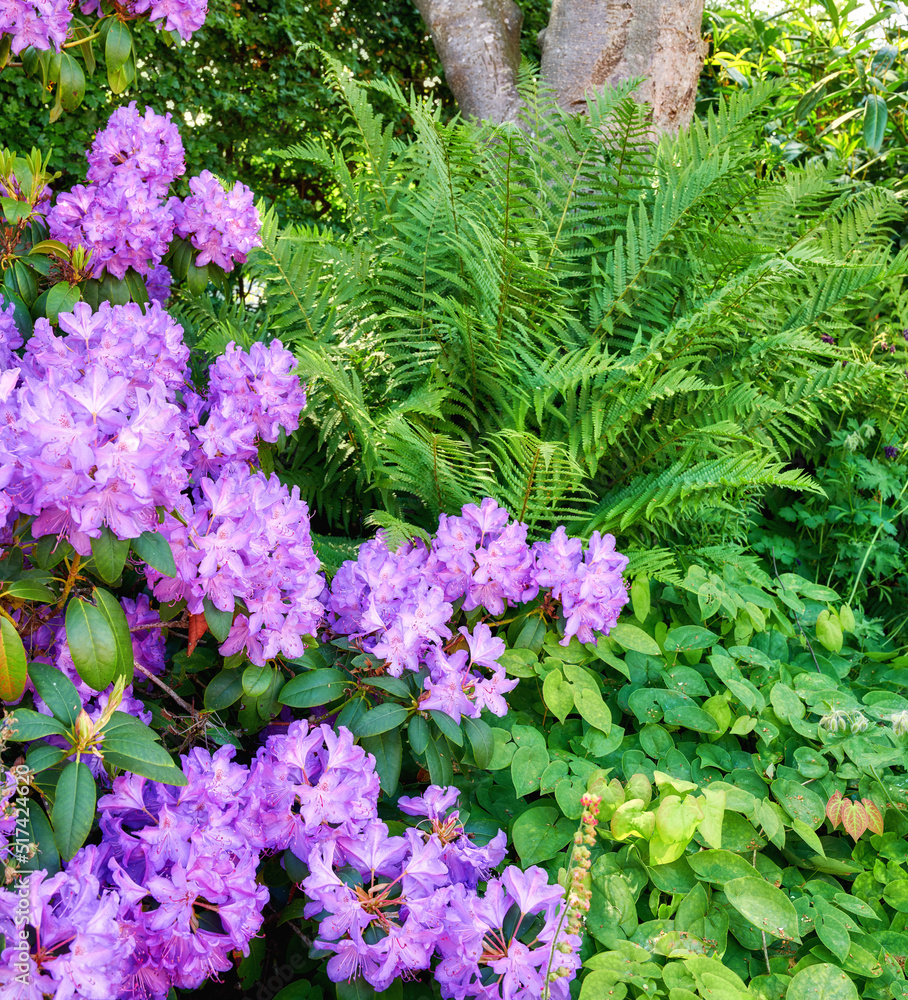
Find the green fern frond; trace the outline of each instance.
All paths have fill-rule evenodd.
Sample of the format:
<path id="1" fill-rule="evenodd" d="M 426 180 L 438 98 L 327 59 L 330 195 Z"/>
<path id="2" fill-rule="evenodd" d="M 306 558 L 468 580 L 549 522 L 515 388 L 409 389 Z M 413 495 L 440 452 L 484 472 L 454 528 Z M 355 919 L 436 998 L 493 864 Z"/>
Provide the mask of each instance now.
<path id="1" fill-rule="evenodd" d="M 417 538 L 421 539 L 428 547 L 431 542 L 431 536 L 429 532 L 418 526 L 409 523 L 396 517 L 387 511 L 374 511 L 365 518 L 364 524 L 368 527 L 372 527 L 382 530 L 384 539 L 390 551 L 396 551 L 400 546 Z"/>
<path id="2" fill-rule="evenodd" d="M 736 546 L 751 507 L 770 486 L 816 491 L 814 481 L 791 465 L 798 452 L 810 455 L 827 416 L 863 402 L 884 413 L 888 390 L 882 368 L 871 359 L 847 358 L 819 334 L 852 330 L 908 272 L 908 254 L 892 256 L 890 230 L 903 208 L 889 195 L 845 185 L 833 163 L 755 175 L 752 150 L 772 88 L 742 92 L 676 137 L 653 138 L 646 110 L 630 97 L 633 82 L 595 97 L 588 116 L 567 116 L 526 69 L 521 79 L 522 125 L 442 123 L 436 107 L 409 99 L 393 83 L 361 84 L 331 61 L 326 72 L 345 106 L 345 125 L 337 137 L 299 143 L 288 154 L 309 158 L 331 172 L 348 214 L 345 232 L 313 226 L 279 232 L 274 214 L 265 214 L 261 249 L 250 256 L 249 273 L 268 303 L 252 332 L 280 336 L 292 344 L 308 387 L 308 410 L 284 457 L 282 473 L 309 497 L 320 530 L 353 535 L 377 506 L 388 523 L 433 528 L 438 514 L 491 495 L 542 537 L 563 520 L 579 531 L 614 530 L 654 577 L 671 578 L 698 547 L 718 566 Z M 374 112 L 369 99 L 375 89 L 410 113 L 412 130 L 400 136 Z M 206 344 L 247 329 L 248 317 L 194 317 Z"/>

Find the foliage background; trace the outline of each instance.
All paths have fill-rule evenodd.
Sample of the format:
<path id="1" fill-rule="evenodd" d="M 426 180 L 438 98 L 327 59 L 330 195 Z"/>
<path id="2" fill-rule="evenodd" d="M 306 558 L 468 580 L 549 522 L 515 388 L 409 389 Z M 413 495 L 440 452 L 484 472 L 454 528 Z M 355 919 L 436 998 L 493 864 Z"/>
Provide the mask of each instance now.
<path id="1" fill-rule="evenodd" d="M 457 112 L 452 95 L 444 82 L 440 63 L 419 14 L 409 0 L 314 0 L 306 4 L 285 0 L 210 0 L 206 23 L 187 44 L 170 46 L 148 22 L 131 24 L 140 58 L 140 81 L 118 97 L 110 92 L 105 79 L 103 50 L 94 49 L 100 68 L 88 81 L 83 107 L 51 124 L 38 85 L 13 68 L 0 72 L 0 140 L 27 152 L 31 146 L 54 150 L 50 166 L 63 174 L 57 184 L 64 189 L 84 179 L 84 148 L 115 106 L 134 100 L 159 112 L 171 111 L 179 122 L 187 156 L 188 176 L 207 168 L 225 180 L 241 180 L 276 208 L 282 221 L 299 221 L 330 214 L 333 197 L 330 178 L 316 170 L 288 164 L 274 153 L 305 137 L 336 134 L 340 124 L 340 103 L 325 79 L 319 52 L 300 47 L 311 42 L 340 59 L 362 81 L 390 76 L 419 95 L 430 93 L 442 102 L 446 118 Z M 524 54 L 531 59 L 538 58 L 536 35 L 548 19 L 545 0 L 533 0 L 525 5 Z M 409 127 L 404 115 L 396 121 L 400 132 Z M 385 101 L 380 109 L 391 114 L 394 105 Z"/>

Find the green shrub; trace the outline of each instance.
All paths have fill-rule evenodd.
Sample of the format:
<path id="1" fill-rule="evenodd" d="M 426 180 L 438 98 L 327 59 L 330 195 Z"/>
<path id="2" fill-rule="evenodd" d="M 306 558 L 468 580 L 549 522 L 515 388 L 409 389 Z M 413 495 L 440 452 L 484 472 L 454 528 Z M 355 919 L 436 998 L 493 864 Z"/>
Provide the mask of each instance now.
<path id="1" fill-rule="evenodd" d="M 749 538 L 754 551 L 785 568 L 791 568 L 828 583 L 861 602 L 868 612 L 887 619 L 887 632 L 896 640 L 903 632 L 908 621 L 904 611 L 906 595 L 904 570 L 908 556 L 904 542 L 906 468 L 901 439 L 893 437 L 891 424 L 878 431 L 873 421 L 847 420 L 844 427 L 833 434 L 813 474 L 826 492 L 824 497 L 796 495 L 784 490 L 770 492 L 763 513 L 757 516 Z"/>
<path id="2" fill-rule="evenodd" d="M 908 87 L 905 58 L 907 40 L 894 7 L 875 3 L 870 11 L 855 0 L 814 2 L 802 0 L 771 13 L 757 9 L 747 0 L 742 4 L 709 7 L 705 19 L 712 47 L 700 85 L 700 99 L 704 102 L 772 80 L 779 85 L 765 128 L 765 140 L 778 157 L 788 162 L 836 161 L 845 175 L 856 181 L 903 189 L 906 181 L 908 137 L 905 94 Z"/>

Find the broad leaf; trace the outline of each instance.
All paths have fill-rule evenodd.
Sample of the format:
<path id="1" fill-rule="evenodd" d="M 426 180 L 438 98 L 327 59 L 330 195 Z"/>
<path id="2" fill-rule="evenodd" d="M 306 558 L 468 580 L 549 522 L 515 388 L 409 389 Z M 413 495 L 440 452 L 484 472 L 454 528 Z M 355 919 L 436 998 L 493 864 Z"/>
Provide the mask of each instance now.
<path id="1" fill-rule="evenodd" d="M 355 724 L 351 729 L 357 737 L 374 736 L 403 725 L 409 714 L 407 709 L 402 706 L 391 703 L 385 703 L 366 712 Z"/>
<path id="2" fill-rule="evenodd" d="M 863 136 L 865 145 L 871 152 L 876 153 L 880 151 L 885 134 L 888 118 L 888 111 L 885 99 L 878 95 L 868 95 L 865 100 L 863 127 Z"/>
<path id="3" fill-rule="evenodd" d="M 611 628 L 608 636 L 626 650 L 631 650 L 649 655 L 660 656 L 662 651 L 654 638 L 637 626 L 620 622 Z"/>
<path id="4" fill-rule="evenodd" d="M 754 876 L 733 879 L 725 884 L 724 891 L 730 903 L 759 931 L 764 931 L 767 935 L 789 941 L 800 941 L 798 915 L 793 904 L 786 893 L 768 883 L 762 878 Z"/>
<path id="5" fill-rule="evenodd" d="M 382 792 L 386 795 L 391 795 L 397 786 L 402 766 L 402 741 L 400 728 L 393 728 L 378 735 L 362 737 L 360 742 L 364 750 L 375 757 L 375 767 L 380 780 Z"/>
<path id="6" fill-rule="evenodd" d="M 218 609 L 207 597 L 203 599 L 205 619 L 211 632 L 218 641 L 222 643 L 227 639 L 233 623 L 234 610 L 226 611 Z"/>
<path id="7" fill-rule="evenodd" d="M 37 774 L 54 767 L 70 754 L 70 750 L 64 749 L 41 742 L 32 744 L 26 754 L 26 765 Z"/>
<path id="8" fill-rule="evenodd" d="M 102 527 L 100 537 L 91 539 L 92 555 L 99 574 L 106 583 L 115 583 L 122 573 L 129 550 L 130 544 L 128 540 L 120 540 L 106 525 Z"/>
<path id="9" fill-rule="evenodd" d="M 10 725 L 13 738 L 19 741 L 27 741 L 44 737 L 50 735 L 65 735 L 67 727 L 57 719 L 28 709 L 18 708 L 14 710 Z"/>
<path id="10" fill-rule="evenodd" d="M 463 734 L 460 725 L 454 721 L 452 717 L 441 711 L 437 710 L 429 710 L 429 716 L 444 736 L 456 745 L 463 746 Z"/>
<path id="11" fill-rule="evenodd" d="M 709 850 L 695 853 L 687 857 L 687 862 L 699 878 L 704 881 L 721 885 L 736 878 L 747 877 L 755 877 L 757 873 L 753 867 L 739 855 L 725 850 Z"/>
<path id="12" fill-rule="evenodd" d="M 16 628 L 6 617 L 0 617 L 0 701 L 9 702 L 17 701 L 23 694 L 27 676 L 27 662 L 25 650 Z"/>
<path id="13" fill-rule="evenodd" d="M 57 668 L 35 660 L 29 665 L 28 672 L 36 691 L 56 718 L 69 727 L 74 724 L 82 707 L 78 691 L 70 679 Z"/>
<path id="14" fill-rule="evenodd" d="M 555 857 L 560 850 L 572 840 L 577 825 L 560 814 L 560 810 L 551 806 L 529 808 L 515 819 L 512 828 L 512 837 L 514 846 L 524 868 L 542 863 Z"/>
<path id="15" fill-rule="evenodd" d="M 665 651 L 687 651 L 708 648 L 720 641 L 720 637 L 711 631 L 700 626 L 687 625 L 678 627 L 669 631 L 664 642 Z"/>
<path id="16" fill-rule="evenodd" d="M 118 730 L 112 735 L 105 734 L 103 745 L 103 755 L 106 764 L 167 784 L 181 786 L 187 785 L 187 779 L 183 773 L 175 764 L 166 749 L 148 735 L 140 735 L 138 731 L 123 732 Z"/>
<path id="17" fill-rule="evenodd" d="M 122 607 L 113 595 L 101 588 L 95 588 L 93 593 L 97 606 L 110 628 L 116 644 L 116 666 L 114 679 L 123 676 L 127 685 L 133 681 L 135 667 L 134 652 L 129 625 Z"/>
<path id="18" fill-rule="evenodd" d="M 839 968 L 831 964 L 820 964 L 809 966 L 798 971 L 791 980 L 785 995 L 785 1000 L 859 1000 L 860 994 L 849 976 Z"/>
<path id="19" fill-rule="evenodd" d="M 519 747 L 513 757 L 511 764 L 511 777 L 514 785 L 515 793 L 518 797 L 523 797 L 539 789 L 540 781 L 542 775 L 549 763 L 549 756 L 545 746 L 533 745 Z"/>
<path id="20" fill-rule="evenodd" d="M 35 581 L 27 579 L 12 581 L 5 589 L 5 595 L 22 600 L 40 601 L 46 603 L 52 602 L 55 598 L 53 591 L 48 587 Z"/>
<path id="21" fill-rule="evenodd" d="M 153 531 L 146 531 L 131 541 L 131 545 L 136 555 L 150 566 L 165 576 L 170 577 L 176 577 L 176 566 L 170 544 L 160 533 Z"/>
<path id="22" fill-rule="evenodd" d="M 574 706 L 574 696 L 572 687 L 565 679 L 561 669 L 553 669 L 546 675 L 543 685 L 543 699 L 547 708 L 555 715 L 559 722 L 563 722 Z"/>
<path id="23" fill-rule="evenodd" d="M 83 681 L 96 691 L 103 691 L 112 681 L 117 672 L 118 660 L 118 649 L 116 639 L 104 613 L 97 607 L 79 598 L 72 598 L 67 608 L 65 619 L 67 641 L 76 670 Z"/>
<path id="24" fill-rule="evenodd" d="M 352 683 L 349 677 L 335 668 L 322 668 L 301 674 L 290 680 L 283 688 L 280 695 L 280 703 L 291 707 L 306 708 L 328 705 L 340 698 L 343 694 L 346 687 Z"/>
<path id="25" fill-rule="evenodd" d="M 57 783 L 52 816 L 55 843 L 63 860 L 69 861 L 86 840 L 94 819 L 97 795 L 95 781 L 87 765 L 73 760 L 64 769 Z"/>
<path id="26" fill-rule="evenodd" d="M 221 670 L 208 684 L 206 688 L 203 701 L 205 709 L 210 712 L 219 712 L 233 704 L 243 695 L 243 671 L 237 668 Z"/>
<path id="27" fill-rule="evenodd" d="M 494 750 L 494 742 L 491 727 L 481 719 L 464 718 L 461 722 L 470 744 L 476 766 L 481 769 L 486 769 L 491 762 Z"/>
<path id="28" fill-rule="evenodd" d="M 415 714 L 410 720 L 408 727 L 408 739 L 411 748 L 414 754 L 421 755 L 425 752 L 430 735 L 428 724 L 425 718 L 419 714 Z"/>
<path id="29" fill-rule="evenodd" d="M 129 57 L 132 47 L 132 38 L 129 27 L 125 24 L 112 17 L 105 41 L 105 60 L 108 70 L 112 72 L 117 72 L 123 67 Z"/>

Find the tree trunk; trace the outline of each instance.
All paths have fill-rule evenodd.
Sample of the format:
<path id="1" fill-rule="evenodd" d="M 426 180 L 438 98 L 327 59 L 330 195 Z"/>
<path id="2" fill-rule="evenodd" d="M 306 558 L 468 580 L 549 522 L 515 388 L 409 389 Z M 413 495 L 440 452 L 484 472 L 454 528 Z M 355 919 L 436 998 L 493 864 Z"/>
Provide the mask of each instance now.
<path id="1" fill-rule="evenodd" d="M 554 89 L 558 103 L 568 111 L 584 110 L 587 95 L 606 84 L 612 85 L 634 77 L 646 77 L 635 96 L 653 106 L 653 122 L 661 130 L 674 132 L 691 120 L 706 47 L 700 35 L 704 0 L 553 0 L 549 24 L 541 36 L 543 80 Z M 445 70 L 447 80 L 464 116 L 501 122 L 515 119 L 519 106 L 516 84 L 520 56 L 519 41 L 522 13 L 512 0 L 413 0 L 428 27 Z"/>
<path id="2" fill-rule="evenodd" d="M 635 77 L 647 78 L 634 95 L 653 107 L 653 122 L 660 130 L 673 132 L 690 122 L 693 114 L 698 82 L 706 49 L 701 34 L 704 0 L 553 0 L 550 20 L 543 39 L 542 76 L 554 88 L 559 105 L 570 111 L 583 110 L 588 92 L 607 84 L 613 84 Z"/>
<path id="3" fill-rule="evenodd" d="M 464 117 L 502 122 L 515 118 L 518 107 L 517 78 L 520 60 L 520 36 L 523 14 L 512 0 L 413 0 L 429 30 L 445 71 L 446 79 Z"/>

